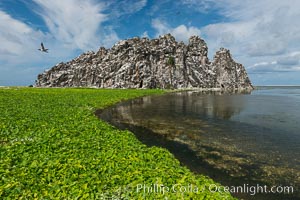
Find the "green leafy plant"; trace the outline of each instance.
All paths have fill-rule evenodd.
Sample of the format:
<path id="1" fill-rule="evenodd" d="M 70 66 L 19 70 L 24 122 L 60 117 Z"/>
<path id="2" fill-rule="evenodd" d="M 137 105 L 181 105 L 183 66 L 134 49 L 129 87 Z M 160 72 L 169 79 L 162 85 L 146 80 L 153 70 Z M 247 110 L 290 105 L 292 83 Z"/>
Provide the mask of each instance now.
<path id="1" fill-rule="evenodd" d="M 175 58 L 173 56 L 169 56 L 169 57 L 167 61 L 167 65 L 172 66 L 170 67 L 175 67 Z"/>
<path id="2" fill-rule="evenodd" d="M 133 133 L 119 130 L 100 120 L 93 114 L 97 107 L 101 109 L 126 99 L 147 95 L 162 94 L 162 90 L 115 90 L 93 89 L 51 89 L 29 88 L 11 88 L 9 89 L 0 89 L 0 199 L 103 199 L 107 198 L 122 199 L 162 199 L 167 197 L 171 199 L 232 199 L 229 193 L 212 193 L 207 190 L 199 193 L 188 192 L 184 193 L 145 193 L 136 191 L 136 187 L 139 183 L 148 185 L 159 183 L 169 186 L 176 184 L 191 184 L 206 188 L 210 184 L 216 184 L 210 179 L 200 175 L 194 175 L 186 168 L 181 166 L 171 153 L 164 149 L 156 147 L 148 147 L 137 140 Z"/>

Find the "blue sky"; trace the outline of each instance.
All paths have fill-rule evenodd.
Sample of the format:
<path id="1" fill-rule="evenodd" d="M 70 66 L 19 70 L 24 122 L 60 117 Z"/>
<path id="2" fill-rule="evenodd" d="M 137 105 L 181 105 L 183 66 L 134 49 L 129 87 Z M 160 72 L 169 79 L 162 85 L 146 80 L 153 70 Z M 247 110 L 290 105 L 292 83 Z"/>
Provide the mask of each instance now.
<path id="1" fill-rule="evenodd" d="M 170 33 L 179 41 L 187 42 L 189 37 L 193 35 L 199 35 L 207 42 L 209 49 L 209 56 L 212 60 L 215 51 L 222 47 L 230 49 L 234 59 L 244 65 L 254 85 L 300 85 L 300 0 L 262 0 L 258 1 L 248 0 L 180 0 L 176 1 L 166 0 L 68 0 L 0 0 L 0 85 L 26 85 L 33 84 L 38 74 L 60 62 L 66 62 L 89 50 L 97 51 L 101 45 L 110 48 L 116 41 L 139 36 L 145 36 L 153 38 L 163 34 Z M 48 54 L 39 52 L 38 50 L 41 40 L 50 50 Z"/>

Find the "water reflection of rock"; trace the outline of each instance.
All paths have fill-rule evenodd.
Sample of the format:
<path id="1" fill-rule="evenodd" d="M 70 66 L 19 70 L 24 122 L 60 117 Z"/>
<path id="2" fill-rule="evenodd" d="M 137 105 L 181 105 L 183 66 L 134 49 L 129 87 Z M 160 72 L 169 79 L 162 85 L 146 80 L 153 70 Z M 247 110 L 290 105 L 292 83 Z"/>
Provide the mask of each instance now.
<path id="1" fill-rule="evenodd" d="M 182 96 L 182 109 L 188 105 L 190 107 L 187 112 L 197 112 L 209 117 L 215 117 L 223 119 L 230 119 L 232 116 L 241 112 L 244 106 L 244 96 L 239 94 L 229 93 L 224 93 L 224 91 L 207 91 L 199 92 L 192 91 L 185 93 L 178 93 L 175 95 Z"/>
<path id="2" fill-rule="evenodd" d="M 275 148 L 265 154 L 261 154 L 265 147 L 262 145 L 259 130 L 252 132 L 248 131 L 246 127 L 232 125 L 229 130 L 225 131 L 228 125 L 222 124 L 222 121 L 242 112 L 245 104 L 247 100 L 244 95 L 232 94 L 219 95 L 215 92 L 204 95 L 201 93 L 192 91 L 190 92 L 169 94 L 165 96 L 146 97 L 123 103 L 111 109 L 109 119 L 114 121 L 114 123 L 119 123 L 143 127 L 163 136 L 167 139 L 188 145 L 190 149 L 197 153 L 198 157 L 211 166 L 224 172 L 233 177 L 243 177 L 247 180 L 262 182 L 276 185 L 276 183 L 293 185 L 299 188 L 300 176 L 300 169 L 294 166 L 285 165 L 285 159 L 278 156 L 280 151 Z M 269 142 L 266 139 L 265 143 Z"/>
<path id="3" fill-rule="evenodd" d="M 152 118 L 156 117 L 167 118 L 170 114 L 172 117 L 181 116 L 189 116 L 194 114 L 197 115 L 201 114 L 203 116 L 211 117 L 216 117 L 222 119 L 230 119 L 234 115 L 239 113 L 243 110 L 244 102 L 244 97 L 241 95 L 234 95 L 234 97 L 231 95 L 213 96 L 217 94 L 221 94 L 220 90 L 219 92 L 210 92 L 211 96 L 203 96 L 203 92 L 188 92 L 171 94 L 170 99 L 162 101 L 159 97 L 154 98 L 152 97 L 146 97 L 139 99 L 134 100 L 125 106 L 118 106 L 116 111 L 129 120 L 128 118 L 136 118 L 136 120 L 140 119 L 146 109 L 147 114 L 147 118 Z M 165 109 L 174 111 L 172 113 L 168 112 L 164 112 Z M 138 107 L 141 112 L 137 111 L 136 107 Z M 134 110 L 134 113 L 131 112 Z"/>

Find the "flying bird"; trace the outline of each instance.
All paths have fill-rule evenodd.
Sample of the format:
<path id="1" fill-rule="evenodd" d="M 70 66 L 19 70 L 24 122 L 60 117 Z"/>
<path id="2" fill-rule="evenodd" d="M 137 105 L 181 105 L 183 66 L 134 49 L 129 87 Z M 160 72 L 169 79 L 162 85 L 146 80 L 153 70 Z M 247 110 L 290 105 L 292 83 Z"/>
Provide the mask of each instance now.
<path id="1" fill-rule="evenodd" d="M 43 52 L 44 52 L 48 53 L 48 49 L 45 48 L 42 42 L 41 44 L 41 48 L 37 49 L 39 50 Z"/>

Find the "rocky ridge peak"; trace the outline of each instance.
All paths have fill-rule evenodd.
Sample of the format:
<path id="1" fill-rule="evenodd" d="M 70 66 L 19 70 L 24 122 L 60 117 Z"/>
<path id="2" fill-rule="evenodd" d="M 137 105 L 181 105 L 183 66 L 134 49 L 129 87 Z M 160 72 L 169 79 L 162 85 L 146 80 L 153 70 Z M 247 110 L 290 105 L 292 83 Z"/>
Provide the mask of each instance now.
<path id="1" fill-rule="evenodd" d="M 102 47 L 96 52 L 87 52 L 66 63 L 60 63 L 43 73 L 38 75 L 36 86 L 41 87 L 88 87 L 111 88 L 160 88 L 169 89 L 192 88 L 214 88 L 236 90 L 249 90 L 253 89 L 249 78 L 243 65 L 235 62 L 232 58 L 229 50 L 222 48 L 216 53 L 212 62 L 207 58 L 208 48 L 204 40 L 197 36 L 190 37 L 187 45 L 182 42 L 177 42 L 171 34 L 167 34 L 155 39 L 142 38 L 136 37 L 131 39 L 118 41 L 111 49 L 106 49 Z"/>

